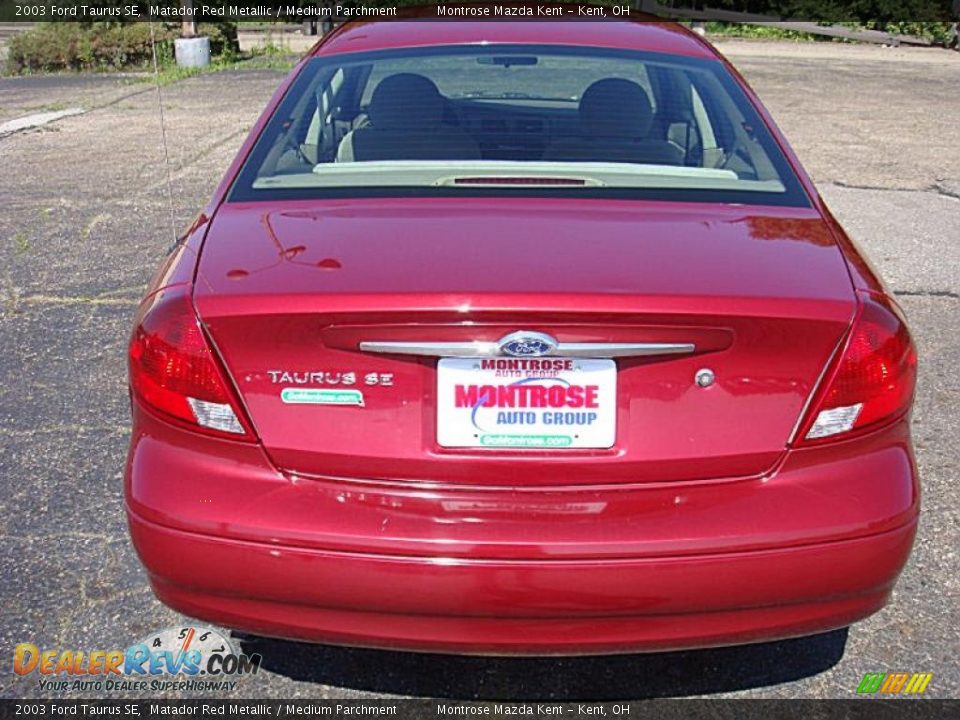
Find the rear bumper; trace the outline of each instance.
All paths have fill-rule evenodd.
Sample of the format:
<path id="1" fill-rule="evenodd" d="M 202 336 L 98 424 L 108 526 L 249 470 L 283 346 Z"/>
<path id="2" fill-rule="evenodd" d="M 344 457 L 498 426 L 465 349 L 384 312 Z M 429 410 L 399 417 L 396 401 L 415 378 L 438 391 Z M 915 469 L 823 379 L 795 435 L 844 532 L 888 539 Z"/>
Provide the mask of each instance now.
<path id="1" fill-rule="evenodd" d="M 357 555 L 232 541 L 169 530 L 130 515 L 133 539 L 151 573 L 154 590 L 162 601 L 185 614 L 260 634 L 351 645 L 481 653 L 592 653 L 668 649 L 741 643 L 802 635 L 847 625 L 881 608 L 911 547 L 913 527 L 852 541 L 778 551 L 643 560 L 569 561 L 479 561 Z"/>
<path id="2" fill-rule="evenodd" d="M 198 438 L 139 412 L 126 477 L 127 508 L 132 538 L 159 598 L 171 607 L 201 619 L 260 634 L 352 645 L 479 653 L 598 653 L 701 647 L 785 638 L 845 626 L 882 608 L 909 554 L 916 528 L 918 493 L 905 423 L 852 442 L 792 453 L 772 476 L 747 480 L 643 486 L 494 491 L 285 477 L 272 469 L 258 448 Z"/>

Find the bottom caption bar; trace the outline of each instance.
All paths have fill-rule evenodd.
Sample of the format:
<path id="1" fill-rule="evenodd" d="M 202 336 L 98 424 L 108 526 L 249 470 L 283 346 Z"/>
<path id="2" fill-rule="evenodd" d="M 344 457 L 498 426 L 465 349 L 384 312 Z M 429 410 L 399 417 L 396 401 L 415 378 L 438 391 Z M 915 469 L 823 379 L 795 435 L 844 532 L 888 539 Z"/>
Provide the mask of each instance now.
<path id="1" fill-rule="evenodd" d="M 99 700 L 19 701 L 0 699 L 0 718 L 166 718 L 285 718 L 289 717 L 328 718 L 472 718 L 545 717 L 680 720 L 710 719 L 715 720 L 783 720 L 816 717 L 821 720 L 840 718 L 847 720 L 924 720 L 931 718 L 960 717 L 960 700 L 751 700 L 703 699 L 680 700 L 658 699 L 631 703 L 465 702 L 414 700 L 380 700 L 358 701 L 163 700 L 149 701 Z"/>

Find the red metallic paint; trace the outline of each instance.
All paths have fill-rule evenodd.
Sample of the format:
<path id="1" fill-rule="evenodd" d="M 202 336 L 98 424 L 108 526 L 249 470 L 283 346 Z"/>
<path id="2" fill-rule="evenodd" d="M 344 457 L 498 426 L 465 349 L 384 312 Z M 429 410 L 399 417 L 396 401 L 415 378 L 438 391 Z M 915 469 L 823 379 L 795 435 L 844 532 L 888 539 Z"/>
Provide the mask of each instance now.
<path id="1" fill-rule="evenodd" d="M 267 634 L 364 645 L 473 652 L 587 652 L 665 649 L 785 637 L 843 626 L 881 607 L 908 555 L 915 529 L 918 495 L 905 421 L 855 440 L 790 452 L 774 472 L 758 478 L 649 486 L 518 488 L 499 490 L 286 475 L 275 470 L 259 446 L 199 437 L 161 420 L 135 404 L 136 432 L 131 449 L 126 488 L 131 533 L 158 595 L 172 607 L 201 618 Z"/>
<path id="2" fill-rule="evenodd" d="M 914 521 L 919 501 L 905 421 L 854 440 L 790 451 L 772 472 L 757 477 L 677 483 L 569 485 L 499 488 L 323 476 L 304 477 L 276 470 L 261 446 L 202 437 L 160 419 L 134 402 L 135 434 L 132 440 L 126 487 L 128 509 L 140 519 L 179 530 L 257 543 L 360 553 L 502 559 L 574 559 L 670 556 L 771 549 L 857 538 L 909 525 Z"/>
<path id="3" fill-rule="evenodd" d="M 789 637 L 843 626 L 882 608 L 911 547 L 920 503 L 906 417 L 859 437 L 792 449 L 789 443 L 806 401 L 856 312 L 856 289 L 883 292 L 880 282 L 823 204 L 795 156 L 743 79 L 730 67 L 780 144 L 814 205 L 811 210 L 592 200 L 363 200 L 223 205 L 230 184 L 291 79 L 279 88 L 202 214 L 152 282 L 148 295 L 170 285 L 193 285 L 195 305 L 231 373 L 262 444 L 211 438 L 161 419 L 135 399 L 125 492 L 132 537 L 159 598 L 189 615 L 263 634 L 349 644 L 458 652 L 579 653 L 698 647 Z M 620 363 L 619 439 L 613 451 L 556 453 L 450 452 L 434 446 L 430 361 L 363 356 L 351 349 L 360 337 L 456 339 L 466 331 L 491 337 L 519 326 L 550 330 L 567 340 L 610 339 L 641 333 L 656 340 L 695 335 L 703 353 L 692 358 Z M 716 57 L 705 41 L 676 26 L 645 23 L 350 23 L 315 47 L 316 54 L 477 41 L 597 45 Z M 325 426 L 277 405 L 262 376 L 267 364 L 288 364 L 309 353 L 395 372 L 397 395 L 372 398 L 363 422 L 347 416 Z M 733 378 L 700 395 L 689 384 L 702 362 Z M 558 252 L 548 259 L 509 237 L 550 236 Z M 382 239 L 386 226 L 405 237 L 402 245 Z"/>
<path id="4" fill-rule="evenodd" d="M 768 471 L 784 451 L 805 402 L 855 312 L 855 297 L 840 253 L 815 210 L 706 206 L 694 204 L 562 199 L 420 199 L 229 204 L 217 213 L 200 264 L 195 304 L 235 381 L 260 438 L 278 467 L 296 472 L 500 484 L 635 482 L 740 476 Z M 436 374 L 432 360 L 364 354 L 334 338 L 352 326 L 354 339 L 492 340 L 529 325 L 569 342 L 598 340 L 695 342 L 700 350 L 689 357 L 619 362 L 618 440 L 613 450 L 557 453 L 450 451 L 438 447 L 432 403 Z M 365 389 L 366 407 L 349 409 L 283 405 L 268 369 L 392 372 L 395 387 Z M 723 380 L 707 392 L 695 387 L 690 380 L 706 364 Z M 340 266 L 332 272 L 320 264 L 330 257 Z M 430 270 L 410 264 L 410 258 L 423 258 Z M 371 437 L 370 427 L 386 429 Z"/>
<path id="5" fill-rule="evenodd" d="M 713 57 L 715 52 L 698 37 L 673 23 L 653 22 L 598 22 L 528 21 L 512 22 L 462 21 L 439 23 L 434 20 L 414 21 L 402 22 L 367 22 L 347 25 L 314 48 L 311 54 L 318 56 L 406 47 L 426 47 L 483 43 L 536 44 L 546 42 L 558 45 L 640 50 L 698 57 Z"/>

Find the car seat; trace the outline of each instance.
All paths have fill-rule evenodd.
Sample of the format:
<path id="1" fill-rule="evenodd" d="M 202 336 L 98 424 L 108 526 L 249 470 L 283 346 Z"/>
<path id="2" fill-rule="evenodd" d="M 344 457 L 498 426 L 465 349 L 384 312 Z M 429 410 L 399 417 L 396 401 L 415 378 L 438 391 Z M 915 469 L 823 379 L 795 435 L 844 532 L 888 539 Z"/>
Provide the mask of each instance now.
<path id="1" fill-rule="evenodd" d="M 433 82 L 424 76 L 411 73 L 399 73 L 384 78 L 374 90 L 367 111 L 370 125 L 351 130 L 338 145 L 336 162 L 399 160 L 467 160 L 480 158 L 479 146 L 469 135 L 458 128 L 443 124 L 445 100 Z"/>
<path id="2" fill-rule="evenodd" d="M 608 78 L 592 83 L 582 95 L 578 110 L 581 135 L 575 138 L 565 138 L 549 145 L 542 159 L 553 161 L 584 161 L 679 165 L 683 164 L 683 151 L 668 141 L 647 138 L 653 123 L 653 109 L 646 91 L 635 82 L 618 78 Z"/>

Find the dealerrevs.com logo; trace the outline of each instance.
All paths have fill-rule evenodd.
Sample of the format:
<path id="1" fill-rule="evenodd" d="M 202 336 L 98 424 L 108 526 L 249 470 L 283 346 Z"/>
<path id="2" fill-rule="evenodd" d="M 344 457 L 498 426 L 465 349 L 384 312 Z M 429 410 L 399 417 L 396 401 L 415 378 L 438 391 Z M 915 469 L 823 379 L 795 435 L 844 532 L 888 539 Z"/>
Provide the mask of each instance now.
<path id="1" fill-rule="evenodd" d="M 262 657 L 257 654 L 248 655 L 236 652 L 230 642 L 216 630 L 200 627 L 174 627 L 152 634 L 122 650 L 79 650 L 41 649 L 33 643 L 20 643 L 14 649 L 13 670 L 19 676 L 37 675 L 42 691 L 67 691 L 80 690 L 106 692 L 111 691 L 233 691 L 240 677 L 258 672 Z"/>

